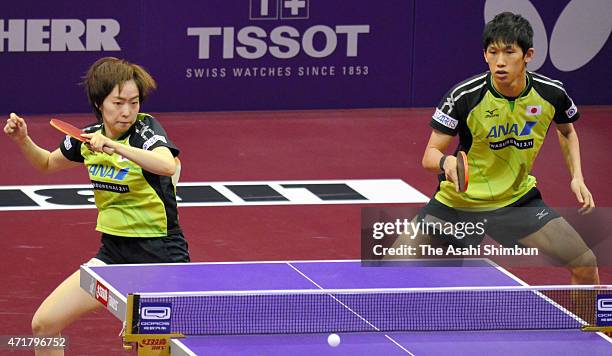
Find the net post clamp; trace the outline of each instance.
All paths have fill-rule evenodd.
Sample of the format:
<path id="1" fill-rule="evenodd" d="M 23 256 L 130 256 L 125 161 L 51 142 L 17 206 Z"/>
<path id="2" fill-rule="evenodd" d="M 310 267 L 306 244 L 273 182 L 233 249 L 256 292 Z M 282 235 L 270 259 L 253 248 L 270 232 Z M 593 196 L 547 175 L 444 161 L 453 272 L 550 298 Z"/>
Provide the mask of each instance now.
<path id="1" fill-rule="evenodd" d="M 139 295 L 129 294 L 128 293 L 125 325 L 122 337 L 123 341 L 123 348 L 127 350 L 132 350 L 136 346 L 139 356 L 170 356 L 170 340 L 176 338 L 183 338 L 184 334 L 178 333 L 150 334 L 141 334 L 136 332 L 139 321 L 138 304 Z"/>

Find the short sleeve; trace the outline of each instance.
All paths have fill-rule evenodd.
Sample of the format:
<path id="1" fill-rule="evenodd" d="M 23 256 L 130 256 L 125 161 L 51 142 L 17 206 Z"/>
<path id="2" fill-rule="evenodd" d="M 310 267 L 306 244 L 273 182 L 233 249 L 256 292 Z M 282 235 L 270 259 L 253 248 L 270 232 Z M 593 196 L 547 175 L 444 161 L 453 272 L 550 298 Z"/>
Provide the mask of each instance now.
<path id="1" fill-rule="evenodd" d="M 456 104 L 452 96 L 452 91 L 449 91 L 446 95 L 440 102 L 435 111 L 430 122 L 431 127 L 446 134 L 454 136 L 458 134 L 458 125 L 459 121 L 457 117 L 457 111 Z"/>
<path id="2" fill-rule="evenodd" d="M 66 135 L 64 139 L 59 146 L 61 152 L 68 160 L 81 163 L 84 162 L 84 158 L 81 153 L 81 142 L 67 135 Z"/>
<path id="3" fill-rule="evenodd" d="M 150 151 L 158 147 L 167 147 L 175 157 L 179 155 L 180 151 L 172 141 L 168 137 L 167 133 L 159 122 L 159 121 L 152 117 L 147 115 L 136 123 L 135 135 L 132 135 L 133 139 L 130 140 L 130 144 L 135 147 Z"/>
<path id="4" fill-rule="evenodd" d="M 580 116 L 578 109 L 566 91 L 562 82 L 561 81 L 552 79 L 539 74 L 530 72 L 530 74 L 533 79 L 533 86 L 541 97 L 552 105 L 555 111 L 553 118 L 554 123 L 561 124 L 571 123 L 577 120 Z"/>
<path id="5" fill-rule="evenodd" d="M 554 104 L 555 108 L 555 114 L 553 119 L 556 123 L 560 124 L 569 123 L 575 122 L 580 117 L 580 113 L 577 108 L 573 101 L 569 96 L 565 90 L 559 92 L 558 98 Z"/>

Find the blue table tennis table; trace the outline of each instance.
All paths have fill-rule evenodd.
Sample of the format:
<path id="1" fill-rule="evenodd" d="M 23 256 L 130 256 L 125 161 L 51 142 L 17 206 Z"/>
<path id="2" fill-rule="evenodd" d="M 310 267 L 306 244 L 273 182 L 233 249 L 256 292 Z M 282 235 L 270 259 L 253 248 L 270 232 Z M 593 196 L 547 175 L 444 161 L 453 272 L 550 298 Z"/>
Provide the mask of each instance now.
<path id="1" fill-rule="evenodd" d="M 81 287 L 104 304 L 108 310 L 120 320 L 125 322 L 128 293 L 169 293 L 173 292 L 338 289 L 415 288 L 513 286 L 526 285 L 521 280 L 504 269 L 485 259 L 474 259 L 471 266 L 428 267 L 421 265 L 388 267 L 365 267 L 357 260 L 319 261 L 278 261 L 256 262 L 118 265 L 81 267 Z M 519 331 L 490 331 L 374 332 L 340 333 L 341 341 L 340 346 L 332 347 L 327 344 L 328 333 L 302 334 L 189 336 L 171 341 L 170 347 L 172 355 L 401 355 L 524 355 L 528 354 L 547 355 L 612 355 L 612 340 L 604 334 L 577 330 L 523 330 Z M 565 315 L 567 311 L 558 311 Z"/>

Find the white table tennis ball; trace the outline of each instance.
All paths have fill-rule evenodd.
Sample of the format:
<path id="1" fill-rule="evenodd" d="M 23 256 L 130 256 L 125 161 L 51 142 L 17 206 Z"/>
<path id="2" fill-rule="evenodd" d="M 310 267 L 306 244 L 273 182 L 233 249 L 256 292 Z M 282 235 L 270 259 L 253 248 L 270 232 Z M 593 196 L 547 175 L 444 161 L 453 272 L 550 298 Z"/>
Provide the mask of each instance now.
<path id="1" fill-rule="evenodd" d="M 341 340 L 340 339 L 339 335 L 335 334 L 330 334 L 327 339 L 328 344 L 332 347 L 335 347 L 339 345 Z"/>

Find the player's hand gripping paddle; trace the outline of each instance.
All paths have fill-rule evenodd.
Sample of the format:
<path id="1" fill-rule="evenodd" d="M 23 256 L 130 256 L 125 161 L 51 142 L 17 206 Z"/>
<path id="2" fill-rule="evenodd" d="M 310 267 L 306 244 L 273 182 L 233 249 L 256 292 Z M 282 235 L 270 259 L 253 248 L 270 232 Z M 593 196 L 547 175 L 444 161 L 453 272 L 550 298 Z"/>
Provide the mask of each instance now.
<path id="1" fill-rule="evenodd" d="M 457 181 L 458 187 L 460 192 L 464 192 L 467 191 L 468 185 L 468 162 L 466 153 L 463 151 L 458 151 L 456 155 L 457 161 Z"/>
<path id="2" fill-rule="evenodd" d="M 84 132 L 78 128 L 68 123 L 58 119 L 50 119 L 50 125 L 59 131 L 81 142 L 88 143 L 89 139 L 80 135 Z M 103 149 L 105 153 L 110 154 L 114 154 L 114 149 L 108 147 L 104 147 Z"/>

